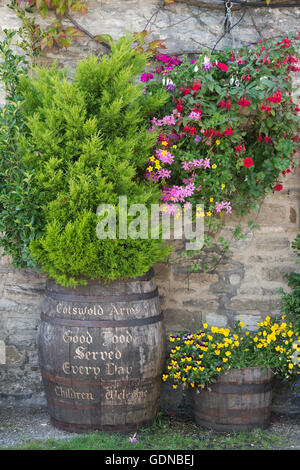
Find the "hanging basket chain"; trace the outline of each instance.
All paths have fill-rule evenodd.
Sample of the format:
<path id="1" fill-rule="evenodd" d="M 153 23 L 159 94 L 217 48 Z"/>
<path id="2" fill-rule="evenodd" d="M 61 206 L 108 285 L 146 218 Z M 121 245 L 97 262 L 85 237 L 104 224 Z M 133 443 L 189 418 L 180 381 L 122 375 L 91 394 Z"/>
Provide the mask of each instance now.
<path id="1" fill-rule="evenodd" d="M 230 1 L 226 1 L 225 4 L 225 8 L 226 8 L 225 12 L 224 31 L 221 35 L 217 40 L 212 49 L 213 54 L 216 47 L 219 43 L 226 35 L 230 35 L 232 40 L 233 45 L 233 49 L 236 50 L 239 48 L 240 42 L 238 39 L 239 44 L 237 47 L 236 43 L 235 34 L 232 30 L 242 21 L 247 11 L 247 8 L 242 8 L 244 9 L 243 13 L 241 17 L 236 23 L 232 24 L 232 16 L 231 12 L 232 8 L 232 2 Z"/>

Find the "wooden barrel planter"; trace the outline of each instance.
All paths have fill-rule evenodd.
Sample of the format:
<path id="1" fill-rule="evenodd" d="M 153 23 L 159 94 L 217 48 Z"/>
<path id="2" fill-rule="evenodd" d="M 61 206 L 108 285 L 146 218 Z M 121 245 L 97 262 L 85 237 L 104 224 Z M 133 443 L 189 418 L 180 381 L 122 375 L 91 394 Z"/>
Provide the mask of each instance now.
<path id="1" fill-rule="evenodd" d="M 235 431 L 250 430 L 256 427 L 267 427 L 270 421 L 272 394 L 272 379 L 273 375 L 270 369 L 263 369 L 259 367 L 250 367 L 242 369 L 234 369 L 219 376 L 217 382 L 210 386 L 210 391 L 205 389 L 198 393 L 193 390 L 195 421 L 201 426 L 218 431 Z"/>
<path id="2" fill-rule="evenodd" d="M 150 270 L 147 274 L 139 278 L 112 282 L 108 286 L 95 281 L 89 281 L 86 286 L 79 286 L 74 289 L 60 286 L 48 280 L 38 336 L 38 346 L 41 372 L 52 423 L 59 428 L 76 432 L 99 430 L 131 431 L 150 424 L 156 413 L 161 387 L 161 379 L 165 358 L 165 332 L 153 270 Z"/>

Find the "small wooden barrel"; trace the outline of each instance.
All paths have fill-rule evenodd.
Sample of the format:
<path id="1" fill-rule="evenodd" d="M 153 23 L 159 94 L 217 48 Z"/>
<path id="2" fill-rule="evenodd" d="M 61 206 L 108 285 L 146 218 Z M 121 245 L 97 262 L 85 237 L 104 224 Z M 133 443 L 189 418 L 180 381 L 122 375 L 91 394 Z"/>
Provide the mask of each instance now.
<path id="1" fill-rule="evenodd" d="M 156 412 L 161 388 L 161 375 L 163 371 L 165 358 L 165 334 L 157 290 L 152 269 L 145 276 L 125 281 L 115 281 L 107 285 L 91 280 L 86 286 L 79 286 L 74 289 L 63 287 L 51 281 L 47 282 L 46 294 L 43 306 L 38 336 L 38 344 L 41 372 L 51 419 L 54 425 L 69 431 L 82 432 L 92 430 L 108 430 L 129 431 L 151 424 Z"/>
<path id="2" fill-rule="evenodd" d="M 198 393 L 193 390 L 195 419 L 196 423 L 203 427 L 213 429 L 217 431 L 235 431 L 250 430 L 256 427 L 267 427 L 270 421 L 272 394 L 272 379 L 273 375 L 270 369 L 263 369 L 259 367 L 250 367 L 242 369 L 234 369 L 225 373 L 219 377 L 216 383 L 210 385 L 211 391 L 205 389 Z"/>

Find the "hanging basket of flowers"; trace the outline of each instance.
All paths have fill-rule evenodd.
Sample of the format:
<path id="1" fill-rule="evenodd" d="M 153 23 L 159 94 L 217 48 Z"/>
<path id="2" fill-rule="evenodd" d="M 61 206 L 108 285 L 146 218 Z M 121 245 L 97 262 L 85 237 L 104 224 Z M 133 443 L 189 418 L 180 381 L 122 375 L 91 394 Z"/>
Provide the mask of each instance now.
<path id="1" fill-rule="evenodd" d="M 299 36 L 290 35 L 282 40 L 261 41 L 253 48 L 244 47 L 237 52 L 227 51 L 213 54 L 204 51 L 192 61 L 186 57 L 180 60 L 176 56 L 158 55 L 152 64 L 152 72 L 142 76 L 149 94 L 164 87 L 169 93 L 169 99 L 161 113 L 153 118 L 149 132 L 160 131 L 160 136 L 149 157 L 145 170 L 145 177 L 160 185 L 162 193 L 161 200 L 166 210 L 172 214 L 176 213 L 178 205 L 195 206 L 202 203 L 204 209 L 197 212 L 196 217 L 204 217 L 207 231 L 214 231 L 225 214 L 243 215 L 256 208 L 266 194 L 283 190 L 283 178 L 295 168 L 294 158 L 299 140 L 299 107 L 295 100 L 292 75 L 300 71 L 299 60 L 296 49 Z"/>

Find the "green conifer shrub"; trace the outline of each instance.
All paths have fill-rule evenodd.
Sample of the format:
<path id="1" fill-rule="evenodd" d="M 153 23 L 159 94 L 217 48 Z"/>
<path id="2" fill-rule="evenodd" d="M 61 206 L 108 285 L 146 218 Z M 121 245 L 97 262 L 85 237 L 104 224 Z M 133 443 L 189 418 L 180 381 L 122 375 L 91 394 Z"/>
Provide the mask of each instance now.
<path id="1" fill-rule="evenodd" d="M 109 239 L 101 240 L 97 237 L 96 228 L 99 218 L 96 214 L 98 205 L 106 203 L 118 206 L 119 196 L 127 196 L 129 206 L 136 203 L 143 204 L 150 208 L 151 204 L 158 202 L 160 196 L 155 185 L 141 177 L 152 147 L 158 136 L 148 132 L 149 118 L 166 100 L 165 92 L 159 91 L 149 96 L 144 95 L 142 86 L 134 80 L 144 69 L 147 57 L 131 48 L 131 37 L 125 37 L 111 44 L 112 51 L 110 56 L 92 56 L 78 63 L 73 81 L 67 79 L 65 74 L 54 65 L 51 69 L 37 68 L 35 77 L 26 77 L 21 80 L 21 89 L 24 101 L 22 110 L 26 119 L 30 144 L 22 160 L 28 171 L 35 174 L 32 183 L 32 193 L 40 202 L 39 222 L 42 228 L 30 243 L 31 254 L 43 271 L 62 285 L 74 286 L 85 282 L 85 278 L 111 280 L 139 276 L 146 272 L 155 262 L 164 258 L 168 251 L 161 240 L 145 239 Z"/>

